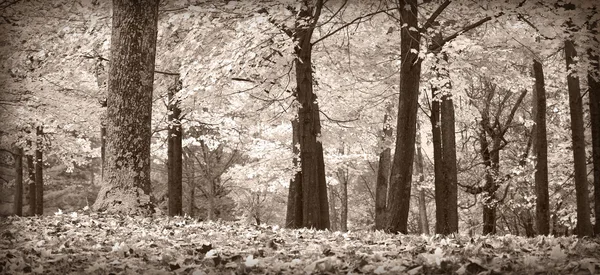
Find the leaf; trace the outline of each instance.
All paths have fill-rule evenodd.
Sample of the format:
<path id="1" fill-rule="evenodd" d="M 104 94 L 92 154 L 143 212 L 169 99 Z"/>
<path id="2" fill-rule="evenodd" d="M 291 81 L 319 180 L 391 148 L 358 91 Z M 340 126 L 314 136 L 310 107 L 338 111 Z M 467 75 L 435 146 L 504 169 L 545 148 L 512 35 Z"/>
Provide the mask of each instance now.
<path id="1" fill-rule="evenodd" d="M 555 260 L 558 261 L 562 261 L 566 259 L 567 255 L 567 254 L 562 251 L 559 244 L 556 244 L 552 249 L 550 253 L 550 258 Z"/>

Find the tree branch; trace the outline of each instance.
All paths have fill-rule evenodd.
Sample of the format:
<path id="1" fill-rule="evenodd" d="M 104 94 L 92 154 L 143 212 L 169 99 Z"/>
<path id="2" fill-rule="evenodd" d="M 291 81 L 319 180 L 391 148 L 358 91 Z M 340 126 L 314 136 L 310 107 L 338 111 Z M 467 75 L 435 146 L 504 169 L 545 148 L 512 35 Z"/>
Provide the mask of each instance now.
<path id="1" fill-rule="evenodd" d="M 432 25 L 440 14 L 444 11 L 446 7 L 448 7 L 451 2 L 450 0 L 447 0 L 439 6 L 432 14 L 427 20 L 423 26 L 420 30 L 422 32 L 424 32 L 428 30 Z"/>

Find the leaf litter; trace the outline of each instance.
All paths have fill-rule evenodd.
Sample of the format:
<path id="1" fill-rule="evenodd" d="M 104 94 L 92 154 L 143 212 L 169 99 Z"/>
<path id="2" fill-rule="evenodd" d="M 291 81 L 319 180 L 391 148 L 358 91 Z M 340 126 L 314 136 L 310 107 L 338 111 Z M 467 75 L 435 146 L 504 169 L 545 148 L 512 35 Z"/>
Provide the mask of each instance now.
<path id="1" fill-rule="evenodd" d="M 0 274 L 191 274 L 195 275 L 228 274 L 600 274 L 600 239 L 540 236 L 535 238 L 511 236 L 473 236 L 457 235 L 453 237 L 417 235 L 387 234 L 379 231 L 335 232 L 301 229 L 293 230 L 264 225 L 259 226 L 236 222 L 199 222 L 189 217 L 134 217 L 81 210 L 69 214 L 58 211 L 54 216 L 32 217 L 11 217 L 0 221 Z"/>

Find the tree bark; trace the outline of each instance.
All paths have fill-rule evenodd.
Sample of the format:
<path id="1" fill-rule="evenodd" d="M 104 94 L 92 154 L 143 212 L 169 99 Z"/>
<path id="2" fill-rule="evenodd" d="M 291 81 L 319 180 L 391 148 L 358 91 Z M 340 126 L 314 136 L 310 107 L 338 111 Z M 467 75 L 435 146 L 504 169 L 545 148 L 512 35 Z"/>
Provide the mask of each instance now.
<path id="1" fill-rule="evenodd" d="M 581 237 L 594 235 L 590 219 L 590 214 L 588 197 L 589 193 L 587 179 L 584 130 L 582 101 L 579 80 L 576 74 L 570 73 L 567 77 L 571 123 L 572 138 L 574 165 L 574 177 L 576 193 L 577 219 L 576 234 Z M 576 64 L 575 59 L 577 55 L 573 41 L 566 39 L 564 50 L 567 69 L 572 70 Z"/>
<path id="2" fill-rule="evenodd" d="M 542 64 L 536 60 L 534 60 L 533 68 L 535 80 L 535 101 L 532 103 L 536 106 L 534 114 L 535 124 L 535 149 L 534 149 L 536 160 L 535 182 L 536 204 L 536 223 L 537 233 L 541 235 L 546 235 L 550 234 L 550 219 L 548 181 L 547 139 L 546 134 L 546 101 L 544 75 Z"/>
<path id="3" fill-rule="evenodd" d="M 179 107 L 179 101 L 174 98 L 175 94 L 181 89 L 181 81 L 177 80 L 177 83 L 168 90 L 169 110 L 168 119 L 169 123 L 168 134 L 168 208 L 169 216 L 181 216 L 183 212 L 182 205 L 182 138 L 183 134 L 181 122 L 181 110 Z"/>
<path id="4" fill-rule="evenodd" d="M 286 219 L 286 228 L 301 228 L 302 226 L 303 213 L 302 209 L 303 205 L 302 178 L 302 174 L 301 170 L 297 170 L 290 182 L 288 197 Z M 300 164 L 298 158 L 300 153 L 299 146 L 298 120 L 294 119 L 292 122 L 292 136 L 293 134 L 292 150 L 294 154 L 293 164 L 296 169 Z"/>
<path id="5" fill-rule="evenodd" d="M 104 177 L 105 163 L 106 149 L 105 151 L 106 145 L 106 114 L 103 114 L 101 118 L 102 119 L 100 123 L 101 125 L 100 133 L 101 147 L 101 183 Z M 100 101 L 100 103 L 101 107 L 106 108 L 107 106 L 107 100 L 106 98 Z"/>
<path id="6" fill-rule="evenodd" d="M 384 230 L 386 225 L 387 219 L 386 211 L 388 187 L 391 165 L 391 150 L 387 144 L 392 137 L 392 128 L 390 115 L 389 115 L 392 104 L 389 104 L 385 116 L 384 114 L 383 126 L 383 130 L 381 139 L 382 143 L 382 150 L 379 156 L 379 161 L 377 173 L 375 211 L 375 230 Z"/>
<path id="7" fill-rule="evenodd" d="M 340 231 L 345 232 L 349 229 L 347 228 L 348 216 L 348 188 L 349 178 L 348 171 L 347 167 L 343 168 L 340 168 L 338 172 L 338 177 L 340 180 L 340 220 Z M 345 155 L 344 147 L 342 147 L 339 151 L 341 155 Z"/>
<path id="8" fill-rule="evenodd" d="M 323 0 L 318 0 L 315 7 L 309 7 L 303 6 L 299 12 L 295 27 L 294 39 L 297 43 L 295 50 L 296 58 L 295 62 L 297 89 L 297 99 L 300 105 L 298 112 L 298 123 L 302 185 L 302 212 L 303 216 L 302 223 L 303 227 L 319 229 L 326 229 L 330 228 L 327 194 L 327 186 L 326 186 L 322 144 L 318 139 L 321 133 L 319 109 L 316 96 L 313 91 L 312 49 L 311 38 L 323 4 Z"/>
<path id="9" fill-rule="evenodd" d="M 15 189 L 13 209 L 14 209 L 14 214 L 18 216 L 23 216 L 23 170 L 23 148 L 16 148 L 16 153 L 13 153 L 14 162 L 16 175 L 15 180 Z"/>
<path id="10" fill-rule="evenodd" d="M 35 207 L 35 211 L 36 215 L 43 215 L 43 189 L 44 191 L 43 182 L 43 152 L 42 154 L 43 148 L 43 129 L 41 125 L 36 128 L 36 133 L 37 143 L 35 153 L 35 186 L 36 186 L 35 190 L 36 194 L 35 196 L 36 200 Z"/>
<path id="11" fill-rule="evenodd" d="M 594 232 L 596 236 L 600 236 L 600 60 L 598 52 L 600 49 L 600 42 L 597 37 L 598 33 L 597 28 L 597 21 L 595 21 L 589 25 L 589 29 L 592 35 L 592 43 L 593 47 L 587 50 L 589 60 L 590 60 L 592 68 L 588 70 L 587 76 L 589 92 L 589 103 L 592 138 L 592 149 L 593 171 L 594 198 L 595 220 Z"/>
<path id="12" fill-rule="evenodd" d="M 421 234 L 430 235 L 426 203 L 425 190 L 423 190 L 422 185 L 424 182 L 424 164 L 422 152 L 421 141 L 420 126 L 418 122 L 417 123 L 416 149 L 416 169 L 419 176 L 419 182 L 421 186 L 418 196 L 419 208 L 419 226 Z"/>
<path id="13" fill-rule="evenodd" d="M 331 231 L 339 231 L 338 213 L 337 211 L 335 190 L 336 186 L 334 186 L 330 185 L 329 187 L 328 185 L 329 190 L 330 216 L 330 222 L 331 228 L 330 226 Z"/>
<path id="14" fill-rule="evenodd" d="M 458 193 L 457 178 L 456 149 L 455 134 L 455 118 L 453 102 L 451 95 L 442 97 L 441 110 L 442 146 L 444 183 L 445 187 L 444 189 L 445 193 L 442 198 L 445 210 L 444 229 L 446 229 L 439 233 L 447 235 L 458 232 L 458 208 L 457 197 Z"/>
<path id="15" fill-rule="evenodd" d="M 400 0 L 398 4 L 401 25 L 406 27 L 401 28 L 401 55 L 400 84 L 397 126 L 397 135 L 389 186 L 388 201 L 388 220 L 387 231 L 407 234 L 407 226 L 411 193 L 411 181 L 415 147 L 415 140 L 417 109 L 421 68 L 421 59 L 417 56 L 420 49 L 420 36 L 417 15 L 417 0 Z"/>
<path id="16" fill-rule="evenodd" d="M 155 211 L 151 195 L 150 168 L 151 119 L 152 111 L 152 98 L 156 45 L 158 13 L 158 0 L 142 0 L 134 3 L 122 0 L 113 0 L 113 10 L 111 48 L 107 104 L 106 168 L 102 186 L 94 206 L 95 210 L 129 214 L 147 214 Z"/>
<path id="17" fill-rule="evenodd" d="M 29 186 L 29 215 L 34 216 L 36 213 L 36 204 L 37 202 L 36 197 L 36 193 L 37 195 L 36 189 L 35 172 L 33 156 L 31 155 L 27 155 L 26 158 Z M 32 145 L 30 141 L 28 141 L 28 147 L 32 149 Z"/>

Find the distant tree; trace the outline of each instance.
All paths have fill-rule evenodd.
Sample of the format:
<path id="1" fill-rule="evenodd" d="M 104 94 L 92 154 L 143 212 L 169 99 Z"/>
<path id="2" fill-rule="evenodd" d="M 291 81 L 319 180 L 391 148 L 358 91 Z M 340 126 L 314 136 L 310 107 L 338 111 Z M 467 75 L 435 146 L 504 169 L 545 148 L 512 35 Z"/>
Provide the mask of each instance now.
<path id="1" fill-rule="evenodd" d="M 36 136 L 35 163 L 35 190 L 36 194 L 35 196 L 36 200 L 35 207 L 35 213 L 38 215 L 43 215 L 43 196 L 44 192 L 43 179 L 43 151 L 44 147 L 43 136 L 43 126 L 40 125 L 36 127 Z"/>
<path id="2" fill-rule="evenodd" d="M 182 205 L 182 175 L 183 171 L 182 154 L 183 154 L 182 143 L 183 131 L 181 123 L 181 110 L 179 107 L 179 100 L 175 99 L 175 95 L 181 88 L 181 81 L 177 80 L 175 84 L 168 89 L 168 121 L 169 121 L 167 142 L 168 144 L 168 168 L 168 214 L 171 216 L 181 216 L 183 212 Z"/>
<path id="3" fill-rule="evenodd" d="M 13 152 L 14 166 L 16 174 L 15 181 L 15 187 L 14 202 L 13 207 L 15 215 L 22 216 L 23 214 L 22 210 L 23 206 L 23 154 L 23 148 L 15 148 L 15 152 Z"/>
<path id="4" fill-rule="evenodd" d="M 535 183 L 536 205 L 536 222 L 537 234 L 546 235 L 550 234 L 550 217 L 548 183 L 548 170 L 546 124 L 546 97 L 544 77 L 543 66 L 539 61 L 534 59 L 533 68 L 533 72 L 535 80 L 535 84 L 533 98 L 533 113 L 535 124 L 534 138 L 535 142 L 534 154 L 535 160 Z"/>
<path id="5" fill-rule="evenodd" d="M 94 206 L 95 210 L 125 213 L 148 213 L 154 209 L 151 199 L 150 168 L 151 119 L 152 111 L 152 99 L 156 46 L 158 11 L 159 0 L 143 0 L 136 2 L 121 0 L 113 0 L 113 17 L 111 43 L 111 53 L 108 85 L 106 134 L 106 168 L 102 186 Z"/>
<path id="6" fill-rule="evenodd" d="M 37 210 L 36 204 L 37 202 L 36 197 L 37 193 L 36 190 L 35 171 L 33 155 L 29 152 L 26 156 L 26 161 L 28 174 L 29 190 L 29 213 L 33 217 L 36 213 L 36 208 Z M 27 148 L 32 148 L 32 144 L 31 140 L 27 140 Z"/>

